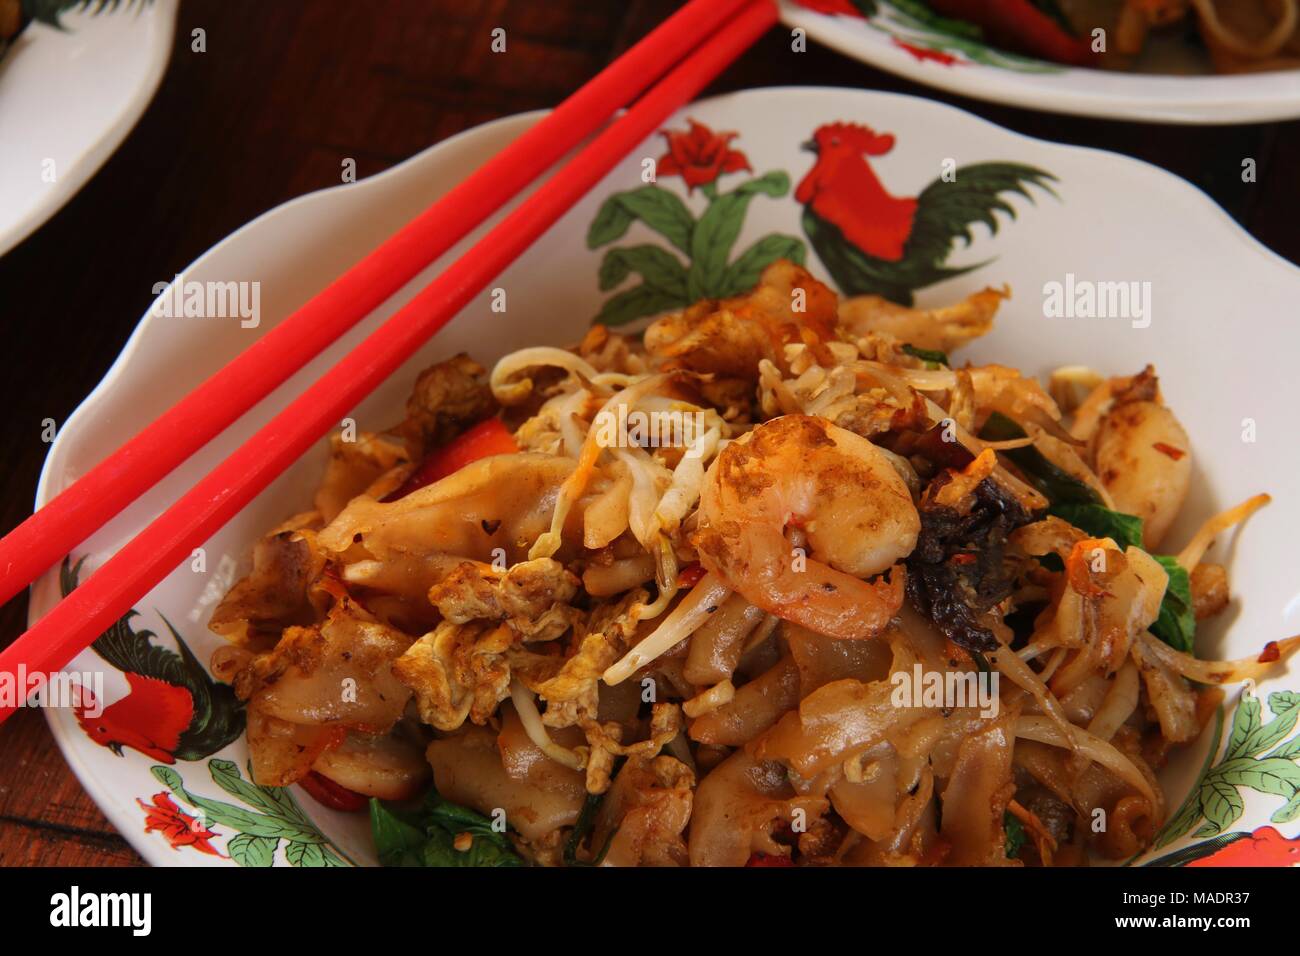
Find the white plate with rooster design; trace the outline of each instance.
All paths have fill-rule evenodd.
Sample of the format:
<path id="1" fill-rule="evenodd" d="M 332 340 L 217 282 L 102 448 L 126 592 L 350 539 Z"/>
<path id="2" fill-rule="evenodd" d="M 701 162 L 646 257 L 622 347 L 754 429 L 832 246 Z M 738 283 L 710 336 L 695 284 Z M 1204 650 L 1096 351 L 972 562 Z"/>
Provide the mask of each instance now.
<path id="1" fill-rule="evenodd" d="M 912 5 L 884 0 L 781 0 L 781 17 L 788 26 L 806 31 L 807 36 L 845 55 L 916 82 L 961 95 L 1017 107 L 1101 118 L 1168 123 L 1231 124 L 1291 119 L 1300 116 L 1300 69 L 1226 75 L 1211 75 L 1205 57 L 1179 38 L 1163 38 L 1153 46 L 1141 71 L 1126 72 L 1066 66 L 997 49 L 978 40 L 954 35 L 911 13 Z"/>
<path id="2" fill-rule="evenodd" d="M 0 256 L 48 220 L 83 187 L 114 152 L 144 112 L 163 76 L 171 51 L 178 0 L 126 0 L 88 5 L 76 0 L 23 0 L 24 11 L 36 17 L 0 54 Z"/>
<path id="3" fill-rule="evenodd" d="M 1107 374 L 1130 373 L 1155 362 L 1165 396 L 1190 432 L 1197 463 L 1193 492 L 1169 539 L 1179 545 L 1212 513 L 1260 491 L 1272 491 L 1274 503 L 1211 553 L 1231 567 L 1231 610 L 1199 629 L 1197 649 L 1202 657 L 1240 657 L 1300 629 L 1300 587 L 1294 574 L 1293 528 L 1300 526 L 1300 453 L 1290 433 L 1300 385 L 1290 365 L 1300 346 L 1300 329 L 1285 319 L 1300 294 L 1300 272 L 1254 241 L 1200 191 L 1155 167 L 1115 155 L 1027 139 L 948 106 L 910 97 L 854 90 L 777 88 L 743 92 L 693 104 L 664 125 L 673 137 L 652 136 L 500 278 L 510 309 L 497 315 L 483 294 L 354 415 L 361 427 L 397 416 L 419 368 L 464 349 L 485 364 L 520 346 L 577 341 L 597 316 L 619 323 L 742 286 L 775 255 L 803 257 L 814 274 L 845 286 L 872 285 L 922 305 L 946 303 L 992 283 L 1013 289 L 993 332 L 967 352 L 973 362 L 998 361 L 1038 375 L 1063 364 L 1087 364 Z M 114 824 L 150 863 L 170 865 L 331 865 L 375 862 L 365 817 L 325 809 L 296 787 L 281 792 L 251 786 L 236 704 L 181 652 L 180 641 L 204 665 L 220 641 L 204 627 L 216 599 L 246 569 L 253 541 L 309 500 L 327 456 L 323 442 L 204 545 L 204 560 L 182 566 L 136 606 L 139 613 L 68 669 L 104 673 L 104 717 L 83 722 L 70 710 L 50 710 L 50 724 L 72 768 Z M 263 319 L 258 329 L 231 320 L 145 316 L 111 371 L 62 428 L 42 474 L 37 503 L 45 501 L 287 314 L 408 218 L 539 118 L 529 113 L 464 132 L 373 179 L 305 196 L 266 213 L 217 245 L 186 270 L 188 280 L 260 281 Z M 1229 701 L 1199 742 L 1181 751 L 1163 772 L 1171 818 L 1144 863 L 1293 862 L 1300 844 L 1300 675 L 1292 664 Z M 433 275 L 437 265 L 94 538 L 76 556 L 93 569 Z M 1144 320 L 1045 318 L 1045 286 L 1080 281 L 1150 283 Z M 51 572 L 33 588 L 33 619 L 56 603 L 61 581 Z M 809 236 L 827 218 L 856 243 L 856 255 Z M 955 175 L 961 202 L 935 203 L 936 180 Z M 157 728 L 179 710 L 187 719 L 162 746 Z M 640 178 L 643 158 L 658 159 L 658 183 L 647 186 Z M 707 215 L 710 235 L 723 240 L 695 244 L 689 237 Z M 167 651 L 143 660 L 148 643 Z"/>

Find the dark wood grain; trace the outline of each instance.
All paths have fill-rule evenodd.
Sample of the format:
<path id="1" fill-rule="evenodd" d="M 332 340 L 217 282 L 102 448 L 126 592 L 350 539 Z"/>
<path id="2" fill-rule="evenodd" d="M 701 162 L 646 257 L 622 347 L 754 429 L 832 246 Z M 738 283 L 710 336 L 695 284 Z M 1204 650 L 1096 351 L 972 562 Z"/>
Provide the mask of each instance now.
<path id="1" fill-rule="evenodd" d="M 42 419 L 64 420 L 106 371 L 152 298 L 151 290 L 249 219 L 293 197 L 338 183 L 342 160 L 355 158 L 360 176 L 372 175 L 457 132 L 499 116 L 555 104 L 675 9 L 675 0 L 374 0 L 362 4 L 332 0 L 186 0 L 181 10 L 173 59 L 157 97 L 133 133 L 86 188 L 37 233 L 0 260 L 0 315 L 5 337 L 6 374 L 0 376 L 0 436 L 5 455 L 0 474 L 0 531 L 8 531 L 28 514 L 46 447 L 40 440 Z M 788 32 L 777 29 L 764 38 L 718 81 L 710 92 L 789 84 L 858 86 L 911 93 L 950 102 L 1028 135 L 1119 151 L 1164 167 L 1200 186 L 1256 237 L 1292 261 L 1300 262 L 1300 123 L 1197 128 L 1153 126 L 1061 117 L 989 105 L 933 91 L 876 71 L 812 44 L 806 53 L 792 53 Z M 38 713 L 24 712 L 0 729 L 0 865 L 129 864 L 140 862 L 71 776 Z M 0 643 L 10 641 L 26 623 L 26 599 L 16 599 L 0 611 Z M 487 38 L 498 25 L 508 30 L 508 54 L 490 55 Z M 196 27 L 206 31 L 207 53 L 191 53 L 189 36 Z M 1257 182 L 1242 182 L 1242 161 L 1257 160 Z"/>

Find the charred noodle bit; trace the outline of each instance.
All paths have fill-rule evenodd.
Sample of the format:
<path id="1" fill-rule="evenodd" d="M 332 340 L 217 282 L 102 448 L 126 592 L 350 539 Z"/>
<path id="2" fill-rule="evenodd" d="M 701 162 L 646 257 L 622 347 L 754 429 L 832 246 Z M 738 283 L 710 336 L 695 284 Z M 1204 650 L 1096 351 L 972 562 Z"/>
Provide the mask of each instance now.
<path id="1" fill-rule="evenodd" d="M 1151 767 L 1203 728 L 1212 685 L 1260 678 L 1300 646 L 1296 636 L 1240 661 L 1200 661 L 1156 637 L 1179 636 L 1229 602 L 1227 571 L 1201 561 L 1211 541 L 1268 501 L 1262 494 L 1208 521 L 1177 558 L 1152 558 L 1134 539 L 1173 520 L 1190 480 L 1191 442 L 1161 398 L 1154 368 L 1109 379 L 1080 368 L 1058 369 L 1048 390 L 1011 367 L 956 365 L 951 350 L 990 330 L 1003 293 L 987 289 L 949 307 L 917 310 L 867 295 L 843 303 L 799 265 L 778 260 L 749 292 L 659 316 L 640 337 L 596 325 L 577 348 L 531 347 L 505 356 L 489 374 L 462 354 L 419 375 L 402 422 L 347 443 L 337 437 L 312 509 L 291 517 L 254 544 L 251 569 L 214 611 L 209 627 L 228 640 L 211 665 L 245 703 L 252 778 L 274 787 L 316 778 L 379 800 L 425 800 L 447 819 L 444 861 L 498 858 L 548 865 L 1059 865 L 1143 851 L 1165 810 Z M 941 676 L 941 699 L 896 703 L 897 679 Z M 949 696 L 997 673 L 997 708 Z M 476 830 L 500 807 L 511 823 L 491 854 Z M 379 819 L 380 859 L 434 858 L 395 850 Z M 1092 834 L 1087 815 L 1100 805 L 1110 814 L 1107 834 Z M 1007 827 L 1029 838 L 1008 856 Z"/>
<path id="2" fill-rule="evenodd" d="M 986 448 L 1008 447 L 1006 442 L 988 442 L 975 436 L 948 415 L 944 408 L 929 398 L 924 398 L 926 407 L 933 423 L 943 429 L 951 428 L 956 444 L 971 456 L 976 456 Z M 1044 496 L 1000 464 L 994 473 L 995 482 L 1029 512 L 1048 507 L 1048 501 Z"/>

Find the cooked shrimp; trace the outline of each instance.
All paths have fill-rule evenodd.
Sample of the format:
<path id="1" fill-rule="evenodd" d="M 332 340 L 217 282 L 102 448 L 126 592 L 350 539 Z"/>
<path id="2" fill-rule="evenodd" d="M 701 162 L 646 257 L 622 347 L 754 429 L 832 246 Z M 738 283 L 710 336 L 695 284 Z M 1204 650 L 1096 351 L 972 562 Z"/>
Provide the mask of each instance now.
<path id="1" fill-rule="evenodd" d="M 748 601 L 773 614 L 836 638 L 868 638 L 879 632 L 899 608 L 903 593 L 903 569 L 896 566 L 888 579 L 869 583 L 861 579 L 885 571 L 913 550 L 921 525 L 905 483 L 883 452 L 867 440 L 815 416 L 787 415 L 764 423 L 730 445 L 718 456 L 706 475 L 699 512 L 700 528 L 696 541 L 702 565 Z M 786 538 L 787 527 L 806 535 L 807 556 Z"/>

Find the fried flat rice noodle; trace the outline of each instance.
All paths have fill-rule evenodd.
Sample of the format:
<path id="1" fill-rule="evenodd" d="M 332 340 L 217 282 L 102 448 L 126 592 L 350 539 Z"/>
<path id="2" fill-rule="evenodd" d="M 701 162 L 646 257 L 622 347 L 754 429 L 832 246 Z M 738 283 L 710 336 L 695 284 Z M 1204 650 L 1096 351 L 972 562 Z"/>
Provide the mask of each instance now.
<path id="1" fill-rule="evenodd" d="M 778 763 L 753 758 L 743 749 L 735 752 L 705 776 L 697 788 L 688 842 L 690 866 L 743 866 L 754 852 L 787 857 L 790 849 L 773 839 L 773 833 L 783 825 L 789 825 L 799 816 L 808 822 L 818 818 L 830 808 L 826 798 L 797 795 L 788 781 L 783 767 Z"/>
<path id="2" fill-rule="evenodd" d="M 1162 806 L 1163 802 L 1158 796 L 1150 781 L 1129 758 L 1111 744 L 1080 728 L 1074 726 L 1070 733 L 1071 740 L 1054 724 L 1048 718 L 1036 716 L 1022 716 L 1016 723 L 1015 732 L 1017 737 L 1068 749 L 1072 743 L 1076 752 L 1096 763 L 1133 788 L 1153 807 Z"/>
<path id="3" fill-rule="evenodd" d="M 542 841 L 561 828 L 574 825 L 586 798 L 582 774 L 551 761 L 538 751 L 530 755 L 516 736 L 512 745 L 514 757 L 509 768 L 504 765 L 495 734 L 485 728 L 466 726 L 461 732 L 429 743 L 427 756 L 433 770 L 434 784 L 440 796 L 490 817 L 499 809 L 504 811 L 507 819 L 524 839 Z"/>
<path id="4" fill-rule="evenodd" d="M 630 759 L 617 776 L 601 804 L 592 833 L 591 845 L 599 848 L 609 844 L 602 866 L 685 866 L 690 862 L 684 834 L 693 811 L 695 775 L 686 764 L 670 756 L 659 756 L 652 759 L 640 758 Z"/>
<path id="5" fill-rule="evenodd" d="M 775 724 L 782 715 L 796 706 L 799 699 L 799 671 L 792 658 L 784 657 L 762 674 L 739 687 L 731 701 L 692 721 L 689 730 L 690 738 L 698 742 L 715 745 L 740 746 L 747 744 Z"/>
<path id="6" fill-rule="evenodd" d="M 756 742 L 755 753 L 759 759 L 779 760 L 789 764 L 803 779 L 811 779 L 832 766 L 868 749 L 890 736 L 904 732 L 913 724 L 936 711 L 925 706 L 899 707 L 894 700 L 895 683 L 891 680 L 863 681 L 846 678 L 826 683 L 802 698 L 797 709 L 789 712 Z M 917 658 L 907 641 L 896 635 L 890 644 L 894 649 L 893 671 L 903 671 L 909 675 Z"/>
<path id="7" fill-rule="evenodd" d="M 1003 820 L 1007 805 L 1015 791 L 1012 775 L 1012 755 L 1015 742 L 1016 713 L 1013 707 L 1003 707 L 1001 714 L 962 740 L 958 748 L 956 761 L 942 794 L 942 819 L 941 834 L 951 848 L 945 862 L 955 865 L 1000 866 L 1009 864 L 1004 847 L 1005 834 Z"/>
<path id="8" fill-rule="evenodd" d="M 548 529 L 561 485 L 573 470 L 573 460 L 532 453 L 521 453 L 484 458 L 437 482 L 387 504 L 365 496 L 355 498 L 333 522 L 319 533 L 317 541 L 324 554 L 345 560 L 372 561 L 395 570 L 398 576 L 366 580 L 367 585 L 423 598 L 434 584 L 463 558 L 491 563 L 498 548 L 510 564 L 526 559 L 529 543 Z M 575 529 L 574 541 L 580 540 L 580 527 Z"/>
<path id="9" fill-rule="evenodd" d="M 348 599 L 337 603 L 320 626 L 288 628 L 273 651 L 256 657 L 235 682 L 236 693 L 269 716 L 299 724 L 338 724 L 377 733 L 389 729 L 401 715 L 412 692 L 392 674 L 392 663 L 410 647 L 411 639 L 400 631 L 373 620 Z"/>
<path id="10" fill-rule="evenodd" d="M 365 493 L 379 499 L 398 487 L 407 474 L 400 466 L 411 463 L 406 445 L 383 435 L 362 433 L 347 441 L 341 433 L 331 437 L 331 451 L 325 477 L 315 496 L 314 505 L 325 524 L 331 522 L 353 498 Z"/>
<path id="11" fill-rule="evenodd" d="M 924 310 L 898 305 L 879 296 L 868 295 L 851 298 L 842 303 L 839 310 L 839 317 L 853 335 L 864 335 L 870 332 L 887 334 L 918 348 L 949 352 L 992 330 L 994 318 L 1002 300 L 1009 297 L 1008 291 L 987 288 L 954 305 L 931 310 Z"/>
<path id="12" fill-rule="evenodd" d="M 311 512 L 295 518 L 259 541 L 253 550 L 253 566 L 251 572 L 232 587 L 212 614 L 209 624 L 211 630 L 238 644 L 259 647 L 275 641 L 286 627 L 316 623 L 324 609 L 314 604 L 311 586 L 324 570 L 325 560 L 315 543 L 315 536 L 309 529 L 318 524 L 318 514 Z"/>

